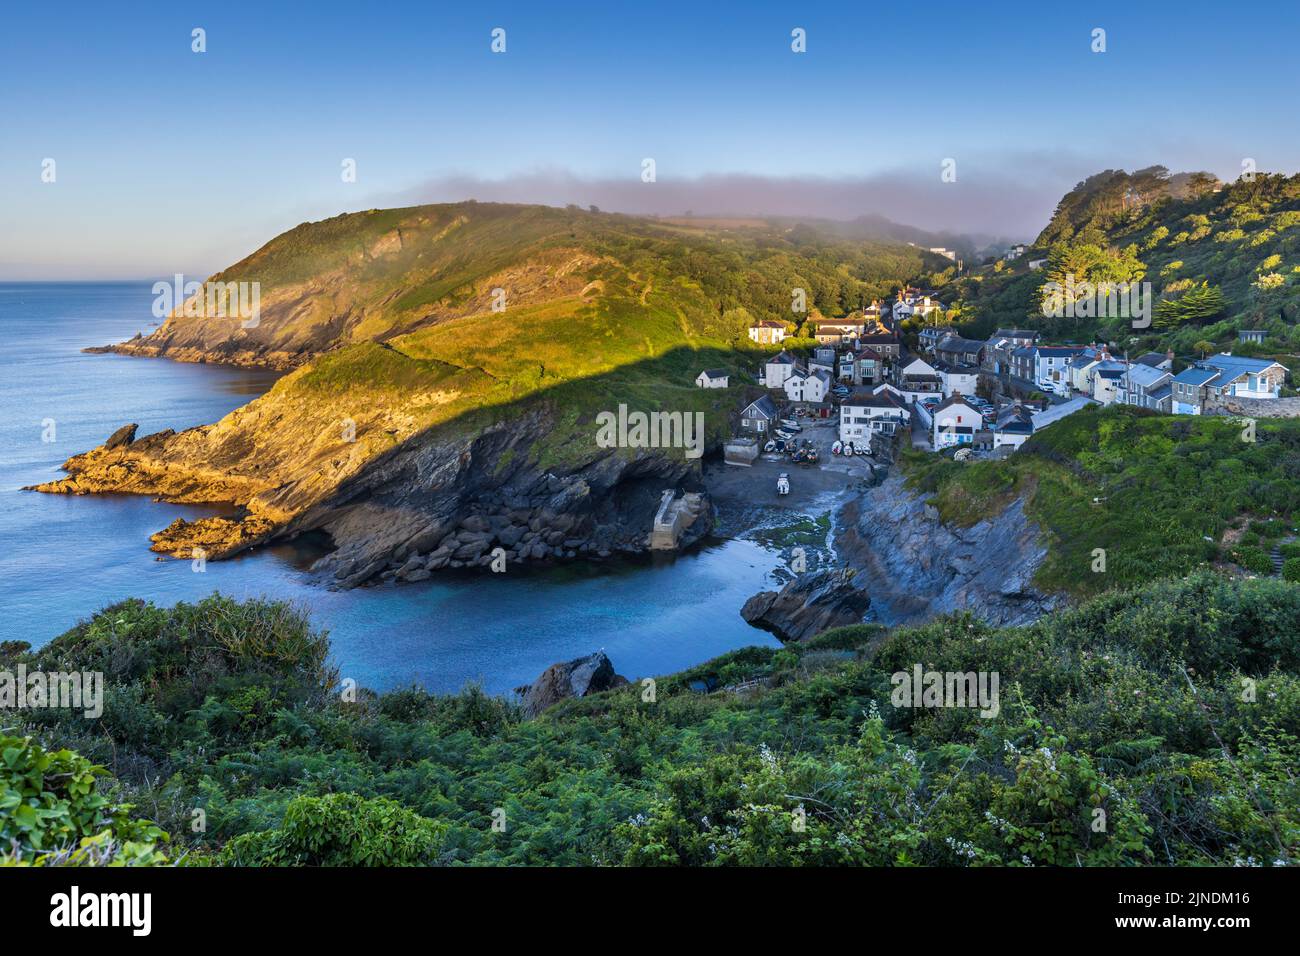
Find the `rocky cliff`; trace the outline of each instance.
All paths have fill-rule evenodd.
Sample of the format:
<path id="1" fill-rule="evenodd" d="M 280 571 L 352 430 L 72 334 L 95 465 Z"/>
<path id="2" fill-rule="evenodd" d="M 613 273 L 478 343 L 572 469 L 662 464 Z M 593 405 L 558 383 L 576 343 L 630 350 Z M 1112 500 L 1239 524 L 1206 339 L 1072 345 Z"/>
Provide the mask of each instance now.
<path id="1" fill-rule="evenodd" d="M 154 551 L 186 560 L 200 551 L 214 561 L 256 546 L 317 530 L 328 532 L 336 548 L 313 568 L 344 588 L 381 577 L 418 581 L 443 568 L 488 567 L 493 560 L 531 564 L 580 557 L 597 559 L 647 550 L 653 519 L 665 488 L 699 491 L 697 462 L 656 453 L 596 449 L 584 460 L 564 467 L 544 468 L 531 457 L 535 437 L 554 428 L 554 409 L 539 402 L 519 416 L 472 428 L 435 428 L 403 435 L 388 414 L 350 425 L 358 431 L 346 442 L 325 407 L 309 410 L 270 394 L 215 424 L 177 433 L 168 431 L 133 440 L 134 428 L 120 429 L 107 444 L 67 461 L 68 477 L 32 489 L 63 494 L 122 492 L 151 495 L 169 502 L 234 504 L 236 514 L 189 521 L 180 518 L 152 537 Z M 712 518 L 706 497 L 700 515 L 681 536 L 679 547 L 689 547 L 710 531 Z"/>
<path id="2" fill-rule="evenodd" d="M 1059 596 L 1040 593 L 1031 582 L 1047 553 L 1037 526 L 1026 518 L 1019 498 L 994 518 L 966 528 L 951 527 L 940 522 L 936 509 L 905 488 L 901 477 L 893 476 L 846 504 L 838 516 L 837 550 L 849 566 L 859 569 L 859 585 L 868 591 L 876 617 L 885 624 L 913 622 L 948 612 L 968 610 L 993 623 L 1007 625 L 1030 623 L 1062 602 Z"/>

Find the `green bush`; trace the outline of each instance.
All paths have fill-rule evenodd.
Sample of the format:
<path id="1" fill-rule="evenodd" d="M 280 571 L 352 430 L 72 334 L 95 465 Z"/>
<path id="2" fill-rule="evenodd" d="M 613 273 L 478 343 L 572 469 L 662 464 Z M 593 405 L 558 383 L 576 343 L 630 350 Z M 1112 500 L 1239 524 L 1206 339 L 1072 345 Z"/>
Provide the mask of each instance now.
<path id="1" fill-rule="evenodd" d="M 11 865 L 47 865 L 60 862 L 91 863 L 98 865 L 147 865 L 166 861 L 164 854 L 156 846 L 168 836 L 151 822 L 131 818 L 129 804 L 115 804 L 97 791 L 96 780 L 106 772 L 70 750 L 48 751 L 28 737 L 0 736 L 0 851 L 0 862 Z"/>
<path id="2" fill-rule="evenodd" d="M 219 861 L 227 865 L 254 866 L 421 866 L 437 862 L 446 826 L 424 818 L 385 798 L 366 799 L 350 792 L 316 797 L 300 797 L 289 803 L 280 829 L 245 834 L 226 844 Z"/>
<path id="3" fill-rule="evenodd" d="M 1231 559 L 1236 563 L 1247 570 L 1263 574 L 1272 573 L 1274 568 L 1270 554 L 1261 547 L 1248 545 L 1234 547 L 1230 552 Z"/>
<path id="4" fill-rule="evenodd" d="M 613 865 L 617 864 L 1212 865 L 1288 862 L 1300 837 L 1300 802 L 1291 768 L 1300 763 L 1300 586 L 1271 577 L 1247 579 L 1204 571 L 1108 593 L 1023 627 L 995 627 L 962 613 L 886 632 L 864 625 L 825 632 L 810 645 L 746 648 L 657 682 L 653 701 L 639 684 L 564 702 L 533 721 L 475 687 L 454 696 L 407 688 L 345 704 L 328 694 L 267 710 L 277 682 L 262 679 L 216 685 L 188 712 L 174 709 L 195 698 L 189 681 L 209 677 L 169 668 L 128 697 L 107 698 L 102 726 L 87 734 L 71 717 L 45 724 L 42 731 L 106 750 L 115 781 L 100 782 L 145 803 L 182 845 L 171 856 L 238 865 Z M 963 707 L 894 707 L 893 676 L 919 664 L 928 670 L 1000 674 L 996 714 Z M 178 722 L 203 734 L 130 736 L 135 726 Z M 85 845 L 63 862 L 95 862 L 101 848 Z M 195 833 L 189 816 L 197 806 L 206 811 L 207 828 Z M 155 635 L 175 635 L 175 621 L 158 620 Z M 504 810 L 506 830 L 494 831 L 490 813 Z M 146 640 L 135 652 L 170 659 Z M 1241 699 L 1247 677 L 1258 687 L 1252 701 Z M 110 710 L 125 707 L 131 720 L 108 721 Z M 1106 829 L 1094 831 L 1097 810 L 1105 814 Z"/>
<path id="5" fill-rule="evenodd" d="M 1282 578 L 1287 581 L 1300 583 L 1300 557 L 1291 557 L 1284 561 L 1282 569 Z"/>

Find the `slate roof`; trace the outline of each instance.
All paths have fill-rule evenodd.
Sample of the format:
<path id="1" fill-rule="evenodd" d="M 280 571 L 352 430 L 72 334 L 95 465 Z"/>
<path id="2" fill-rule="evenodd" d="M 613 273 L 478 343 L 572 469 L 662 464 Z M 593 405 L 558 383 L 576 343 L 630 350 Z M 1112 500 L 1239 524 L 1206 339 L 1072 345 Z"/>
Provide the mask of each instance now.
<path id="1" fill-rule="evenodd" d="M 1195 366 L 1190 366 L 1174 377 L 1173 382 L 1199 387 L 1209 383 L 1221 374 L 1219 370 Z"/>
<path id="2" fill-rule="evenodd" d="M 1128 377 L 1130 385 L 1148 389 L 1158 386 L 1162 380 L 1169 376 L 1169 372 L 1146 365 L 1135 364 L 1129 367 Z"/>
<path id="3" fill-rule="evenodd" d="M 1247 374 L 1258 374 L 1271 367 L 1280 364 L 1272 361 L 1220 353 L 1204 360 L 1201 364 L 1217 369 L 1224 374 L 1226 382 Z"/>

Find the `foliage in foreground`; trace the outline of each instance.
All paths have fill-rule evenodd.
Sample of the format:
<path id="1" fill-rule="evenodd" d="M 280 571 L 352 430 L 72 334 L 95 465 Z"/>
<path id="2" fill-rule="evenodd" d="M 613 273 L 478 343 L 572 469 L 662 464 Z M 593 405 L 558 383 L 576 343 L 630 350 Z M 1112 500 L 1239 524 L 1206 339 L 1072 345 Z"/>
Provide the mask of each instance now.
<path id="1" fill-rule="evenodd" d="M 451 697 L 404 689 L 344 704 L 321 654 L 326 638 L 284 605 L 213 598 L 168 610 L 133 601 L 107 609 L 23 660 L 50 670 L 59 662 L 105 671 L 109 690 L 100 722 L 50 711 L 22 731 L 42 741 L 58 740 L 112 769 L 102 796 L 115 808 L 129 801 L 175 834 L 173 856 L 222 864 L 872 864 L 921 865 L 1287 864 L 1300 848 L 1300 587 L 1277 580 L 1236 580 L 1204 572 L 1102 597 L 1024 628 L 993 628 L 963 614 L 883 635 L 877 626 L 836 629 L 803 646 L 744 649 L 658 682 L 655 702 L 645 702 L 639 685 L 563 704 L 534 721 L 522 721 L 515 706 L 471 688 Z M 891 675 L 919 664 L 926 670 L 999 672 L 1001 709 L 991 719 L 962 708 L 908 710 L 891 705 Z"/>

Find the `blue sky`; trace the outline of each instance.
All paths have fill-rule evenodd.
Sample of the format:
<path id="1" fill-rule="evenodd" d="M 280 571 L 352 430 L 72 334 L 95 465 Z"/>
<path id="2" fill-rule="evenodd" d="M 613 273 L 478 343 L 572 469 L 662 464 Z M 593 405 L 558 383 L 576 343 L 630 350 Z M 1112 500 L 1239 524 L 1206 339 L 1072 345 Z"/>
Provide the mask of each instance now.
<path id="1" fill-rule="evenodd" d="M 930 228 L 980 230 L 1021 238 L 1038 231 L 1061 192 L 1092 170 L 1159 164 L 1235 177 L 1245 156 L 1265 170 L 1296 171 L 1300 156 L 1293 50 L 1300 15 L 1295 4 L 1252 4 L 1249 16 L 1230 17 L 1221 4 L 969 4 L 592 3 L 450 5 L 426 3 L 136 3 L 122 6 L 8 4 L 0 14 L 0 279 L 133 277 L 212 272 L 298 222 L 378 205 L 465 197 L 604 202 L 636 211 L 787 212 L 852 216 L 875 212 Z M 958 161 L 958 183 L 940 184 L 938 164 L 949 156 Z M 790 30 L 807 30 L 807 54 L 791 53 Z M 506 54 L 489 51 L 492 28 L 506 29 Z M 656 160 L 658 183 L 639 182 L 644 157 Z M 192 28 L 207 30 L 207 53 L 191 53 Z M 1089 50 L 1094 26 L 1107 30 L 1105 54 Z M 342 159 L 357 160 L 357 183 L 340 181 Z M 56 160 L 57 182 L 41 183 L 41 161 Z"/>

